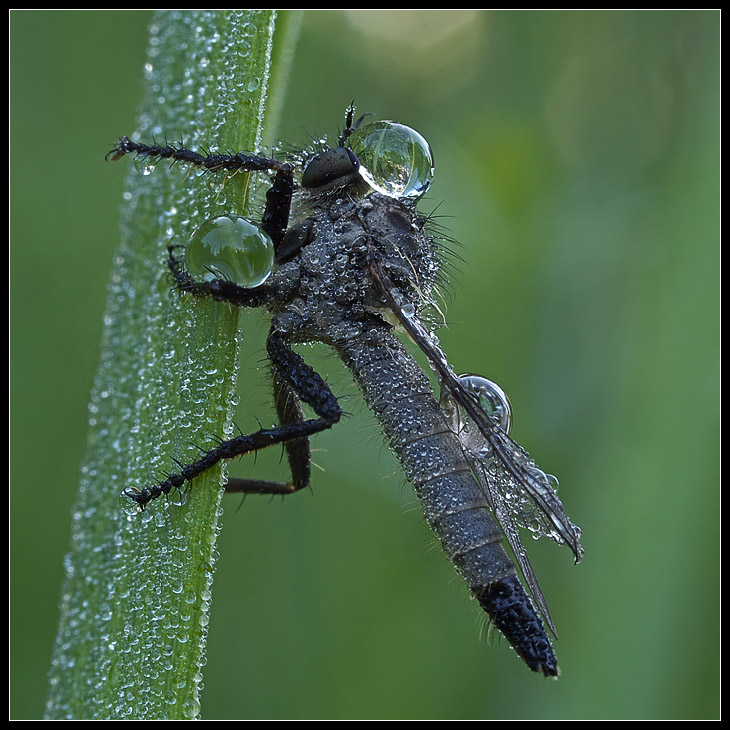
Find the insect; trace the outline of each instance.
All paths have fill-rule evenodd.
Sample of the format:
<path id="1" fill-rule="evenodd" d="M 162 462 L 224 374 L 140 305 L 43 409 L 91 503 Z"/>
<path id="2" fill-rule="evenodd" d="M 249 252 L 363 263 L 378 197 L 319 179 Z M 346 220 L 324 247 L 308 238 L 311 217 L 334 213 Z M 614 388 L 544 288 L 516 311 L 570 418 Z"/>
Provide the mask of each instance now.
<path id="1" fill-rule="evenodd" d="M 415 130 L 392 122 L 364 122 L 351 104 L 336 145 L 302 153 L 299 159 L 285 161 L 249 153 L 210 155 L 177 146 L 138 143 L 123 136 L 106 157 L 115 161 L 130 153 L 146 165 L 165 160 L 213 173 L 261 172 L 272 177 L 260 226 L 236 216 L 222 216 L 203 223 L 193 235 L 182 258 L 171 247 L 168 263 L 177 290 L 243 307 L 264 307 L 273 315 L 266 346 L 279 425 L 219 442 L 195 461 L 155 484 L 122 492 L 142 510 L 154 499 L 178 490 L 217 463 L 277 444 L 283 444 L 292 476 L 288 482 L 231 477 L 226 486 L 228 493 L 289 495 L 310 483 L 310 437 L 337 424 L 342 412 L 333 391 L 293 348 L 299 343 L 321 342 L 332 347 L 353 375 L 422 502 L 426 519 L 477 601 L 531 670 L 557 676 L 557 663 L 545 625 L 555 634 L 555 627 L 517 529 L 526 528 L 570 547 L 577 563 L 583 557 L 579 529 L 569 520 L 555 491 L 556 480 L 539 469 L 524 450 L 510 438 L 511 406 L 501 389 L 483 376 L 455 374 L 437 340 L 437 295 L 442 262 L 440 245 L 415 205 L 432 180 L 433 164 L 429 145 Z M 437 400 L 430 381 L 398 338 L 398 330 L 404 331 L 426 356 L 442 389 Z M 503 544 L 506 538 L 530 592 L 526 591 Z M 309 405 L 315 416 L 307 418 L 301 404 Z"/>

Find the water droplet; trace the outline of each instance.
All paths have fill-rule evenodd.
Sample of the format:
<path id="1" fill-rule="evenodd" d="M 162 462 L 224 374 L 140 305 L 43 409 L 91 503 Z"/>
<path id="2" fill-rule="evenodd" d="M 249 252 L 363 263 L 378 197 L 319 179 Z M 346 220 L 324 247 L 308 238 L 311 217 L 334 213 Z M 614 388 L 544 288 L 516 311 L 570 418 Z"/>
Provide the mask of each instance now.
<path id="1" fill-rule="evenodd" d="M 206 222 L 194 233 L 186 250 L 186 263 L 188 270 L 193 277 L 200 280 L 225 279 L 246 288 L 256 287 L 263 283 L 270 275 L 274 264 L 274 246 L 269 236 L 245 218 L 234 215 L 215 217 Z"/>
<path id="2" fill-rule="evenodd" d="M 476 396 L 480 406 L 486 415 L 494 421 L 506 434 L 510 433 L 512 422 L 512 409 L 509 399 L 502 389 L 495 383 L 482 376 L 467 373 L 459 376 L 459 380 L 466 389 Z M 457 406 L 452 394 L 446 389 L 442 389 L 441 404 L 446 414 L 454 421 L 451 425 L 458 432 L 462 432 L 465 424 L 461 422 L 465 417 Z"/>
<path id="3" fill-rule="evenodd" d="M 200 705 L 196 698 L 189 698 L 183 703 L 182 707 L 183 713 L 185 717 L 193 718 L 197 717 L 200 711 Z"/>
<path id="4" fill-rule="evenodd" d="M 157 161 L 158 160 L 143 156 L 137 156 L 134 160 L 134 165 L 138 172 L 145 176 L 150 175 L 154 171 Z"/>
<path id="5" fill-rule="evenodd" d="M 250 22 L 245 22 L 241 27 L 241 31 L 244 36 L 251 36 L 251 37 L 255 36 L 257 32 L 257 28 L 255 24 Z"/>
<path id="6" fill-rule="evenodd" d="M 476 395 L 482 408 L 489 417 L 496 421 L 505 433 L 509 434 L 512 424 L 512 409 L 511 404 L 506 394 L 496 383 L 481 376 L 472 374 L 465 374 L 459 377 L 463 385 Z"/>
<path id="7" fill-rule="evenodd" d="M 360 173 L 369 185 L 382 194 L 392 197 L 416 198 L 423 194 L 430 185 L 433 177 L 433 158 L 429 145 L 421 135 L 410 127 L 390 121 L 378 121 L 360 126 L 350 137 L 349 142 L 350 147 L 357 157 L 361 165 Z"/>
<path id="8" fill-rule="evenodd" d="M 138 491 L 132 487 L 123 490 L 119 496 L 119 504 L 123 512 L 130 516 L 135 516 L 139 514 L 141 510 L 138 504 L 133 499 L 133 494 Z"/>
<path id="9" fill-rule="evenodd" d="M 188 495 L 188 490 L 184 489 L 173 489 L 168 495 L 168 503 L 177 506 L 183 506 L 187 503 Z"/>

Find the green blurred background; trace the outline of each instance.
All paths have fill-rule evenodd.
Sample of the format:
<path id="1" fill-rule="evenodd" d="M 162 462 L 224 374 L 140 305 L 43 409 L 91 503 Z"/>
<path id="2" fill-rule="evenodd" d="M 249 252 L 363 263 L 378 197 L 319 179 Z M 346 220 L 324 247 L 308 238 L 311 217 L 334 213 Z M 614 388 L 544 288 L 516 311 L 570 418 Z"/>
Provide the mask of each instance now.
<path id="1" fill-rule="evenodd" d="M 546 470 L 560 476 L 563 504 L 584 533 L 585 561 L 574 568 L 567 549 L 531 542 L 531 555 L 560 633 L 556 646 L 563 676 L 555 683 L 530 674 L 502 640 L 485 638 L 484 620 L 434 543 L 407 486 L 347 375 L 331 356 L 317 361 L 354 415 L 335 430 L 318 437 L 313 491 L 281 502 L 226 499 L 201 710 L 205 719 L 715 719 L 719 718 L 720 314 L 720 11 L 305 11 L 277 137 L 298 144 L 342 126 L 344 106 L 354 97 L 360 111 L 412 125 L 430 141 L 436 160 L 436 180 L 423 204 L 462 245 L 443 343 L 456 370 L 487 374 L 509 393 L 515 412 L 514 434 Z M 150 13 L 143 11 L 10 11 L 10 380 L 11 720 L 42 717 L 79 466 L 84 455 L 87 411 L 115 246 L 124 170 L 104 164 L 104 154 L 119 135 L 134 131 Z M 261 348 L 264 317 L 248 312 L 240 384 L 244 405 L 237 421 L 244 428 L 269 415 Z M 174 139 L 186 130 L 165 130 Z"/>

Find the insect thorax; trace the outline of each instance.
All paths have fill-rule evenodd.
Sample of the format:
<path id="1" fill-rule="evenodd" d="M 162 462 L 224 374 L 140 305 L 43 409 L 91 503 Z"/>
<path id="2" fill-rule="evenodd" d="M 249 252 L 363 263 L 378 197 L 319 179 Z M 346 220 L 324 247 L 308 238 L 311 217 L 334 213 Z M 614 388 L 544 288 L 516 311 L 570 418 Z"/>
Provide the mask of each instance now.
<path id="1" fill-rule="evenodd" d="M 335 195 L 300 197 L 292 218 L 294 226 L 311 220 L 311 239 L 292 260 L 282 265 L 272 276 L 269 283 L 282 293 L 287 292 L 288 308 L 294 305 L 304 317 L 326 331 L 344 316 L 351 319 L 370 311 L 382 312 L 385 308 L 381 289 L 372 277 L 369 264 L 375 254 L 382 261 L 391 278 L 417 314 L 431 304 L 440 262 L 434 240 L 424 229 L 425 222 L 414 205 L 374 192 L 364 197 L 351 195 L 346 188 Z M 277 307 L 281 307 L 283 297 L 277 297 Z"/>

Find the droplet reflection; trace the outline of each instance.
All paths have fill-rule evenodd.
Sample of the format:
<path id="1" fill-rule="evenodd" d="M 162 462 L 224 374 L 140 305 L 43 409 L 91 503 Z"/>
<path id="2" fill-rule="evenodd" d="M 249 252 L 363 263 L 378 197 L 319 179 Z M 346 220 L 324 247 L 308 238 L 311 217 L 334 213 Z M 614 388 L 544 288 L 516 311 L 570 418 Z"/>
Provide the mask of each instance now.
<path id="1" fill-rule="evenodd" d="M 186 265 L 190 274 L 198 280 L 225 279 L 246 288 L 252 288 L 263 284 L 271 273 L 274 265 L 274 250 L 273 243 L 267 234 L 245 218 L 233 214 L 214 218 L 206 222 L 194 233 L 186 250 Z"/>
<path id="2" fill-rule="evenodd" d="M 349 138 L 349 145 L 361 164 L 360 173 L 372 188 L 385 195 L 398 198 L 415 198 L 421 196 L 429 187 L 433 177 L 433 157 L 428 143 L 418 132 L 407 126 L 389 121 L 378 121 L 361 125 Z"/>

